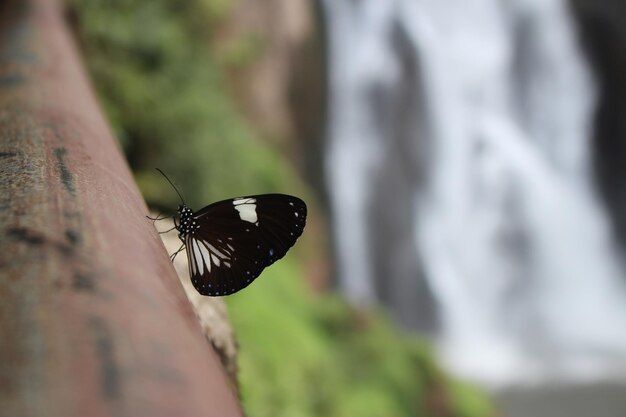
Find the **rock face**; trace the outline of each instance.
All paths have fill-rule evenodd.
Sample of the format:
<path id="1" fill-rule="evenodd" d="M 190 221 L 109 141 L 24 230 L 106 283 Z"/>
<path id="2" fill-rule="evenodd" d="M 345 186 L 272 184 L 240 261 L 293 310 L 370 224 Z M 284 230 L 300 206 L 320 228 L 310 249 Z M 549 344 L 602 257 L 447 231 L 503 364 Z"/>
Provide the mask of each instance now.
<path id="1" fill-rule="evenodd" d="M 216 43 L 226 60 L 230 84 L 239 105 L 255 130 L 261 133 L 262 138 L 273 142 L 286 152 L 322 202 L 327 201 L 323 170 L 324 140 L 327 92 L 324 24 L 319 2 L 312 0 L 269 0 L 261 2 L 252 0 L 237 0 L 232 2 L 228 15 L 221 24 Z M 312 205 L 306 235 L 312 236 L 318 249 L 310 264 L 308 278 L 310 285 L 315 288 L 327 288 L 330 284 L 327 256 L 324 252 L 329 245 L 326 238 L 330 233 L 320 213 Z"/>
<path id="2" fill-rule="evenodd" d="M 615 226 L 616 234 L 624 248 L 626 240 L 626 165 L 624 161 L 626 154 L 626 3 L 620 0 L 571 0 L 575 16 L 579 23 L 581 39 L 594 70 L 599 88 L 598 106 L 595 118 L 595 134 L 593 140 L 594 162 L 598 187 L 607 203 Z"/>
<path id="3" fill-rule="evenodd" d="M 243 109 L 254 126 L 267 136 L 284 138 L 294 136 L 294 121 L 292 115 L 292 98 L 293 80 L 302 68 L 302 63 L 311 64 L 312 60 L 304 54 L 316 36 L 317 31 L 314 2 L 307 0 L 272 0 L 260 2 L 252 0 L 237 0 L 232 3 L 229 16 L 223 23 L 218 42 L 227 51 L 226 56 L 233 57 L 227 63 L 230 67 L 233 84 Z"/>

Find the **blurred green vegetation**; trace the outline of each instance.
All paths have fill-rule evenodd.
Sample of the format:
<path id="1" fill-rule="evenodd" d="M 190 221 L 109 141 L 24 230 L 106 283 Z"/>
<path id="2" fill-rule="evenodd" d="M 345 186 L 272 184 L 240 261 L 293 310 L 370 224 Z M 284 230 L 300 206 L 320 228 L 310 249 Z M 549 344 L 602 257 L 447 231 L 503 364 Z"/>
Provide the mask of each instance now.
<path id="1" fill-rule="evenodd" d="M 228 298 L 229 311 L 240 344 L 239 361 L 239 376 L 243 403 L 250 417 L 352 417 L 436 416 L 483 417 L 496 415 L 485 396 L 469 386 L 450 379 L 435 364 L 427 342 L 418 338 L 400 333 L 381 312 L 357 313 L 338 297 L 330 295 L 316 295 L 307 290 L 298 278 L 303 275 L 295 258 L 287 257 L 268 269 L 249 291 L 243 291 Z"/>
<path id="2" fill-rule="evenodd" d="M 177 195 L 153 168 L 160 167 L 179 185 L 187 203 L 196 208 L 221 198 L 276 191 L 310 196 L 281 153 L 259 137 L 237 109 L 228 86 L 228 67 L 245 65 L 262 53 L 263 39 L 244 37 L 231 48 L 217 48 L 214 43 L 217 32 L 231 12 L 232 2 L 224 0 L 67 0 L 76 18 L 76 31 L 89 69 L 101 101 L 147 201 L 151 206 L 175 208 L 178 203 Z M 494 415 L 491 405 L 482 394 L 445 376 L 434 363 L 427 343 L 397 331 L 381 312 L 357 314 L 335 295 L 313 295 L 303 284 L 305 252 L 312 245 L 300 244 L 294 253 L 272 267 L 249 289 L 229 298 L 230 312 L 240 345 L 239 376 L 244 406 L 249 417 L 349 416 L 354 417 L 434 416 L 467 417 L 484 417 Z"/>
<path id="3" fill-rule="evenodd" d="M 187 1 L 163 0 L 70 0 L 70 4 L 75 12 L 80 42 L 103 107 L 135 173 L 137 181 L 149 204 L 160 207 L 176 207 L 179 199 L 154 168 L 159 167 L 181 186 L 184 197 L 192 207 L 200 207 L 209 202 L 233 196 L 277 191 L 297 193 L 299 186 L 292 171 L 278 153 L 259 140 L 238 110 L 229 92 L 223 63 L 243 59 L 257 43 L 247 41 L 243 52 L 229 51 L 218 52 L 212 41 L 214 32 L 229 11 L 230 2 L 223 0 L 191 0 Z"/>

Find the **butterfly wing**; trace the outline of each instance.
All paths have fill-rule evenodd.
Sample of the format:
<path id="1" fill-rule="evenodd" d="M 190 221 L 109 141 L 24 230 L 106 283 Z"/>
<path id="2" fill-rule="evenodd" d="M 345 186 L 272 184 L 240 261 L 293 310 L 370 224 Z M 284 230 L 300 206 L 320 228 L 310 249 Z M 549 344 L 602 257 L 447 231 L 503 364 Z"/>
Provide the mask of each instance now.
<path id="1" fill-rule="evenodd" d="M 194 233 L 187 236 L 185 241 L 192 284 L 202 295 L 219 296 L 231 294 L 249 285 L 265 268 L 284 256 L 288 250 L 302 233 L 306 222 L 307 209 L 305 203 L 299 198 L 281 194 L 267 194 L 226 200 L 212 204 L 195 213 L 194 219 L 200 226 Z"/>

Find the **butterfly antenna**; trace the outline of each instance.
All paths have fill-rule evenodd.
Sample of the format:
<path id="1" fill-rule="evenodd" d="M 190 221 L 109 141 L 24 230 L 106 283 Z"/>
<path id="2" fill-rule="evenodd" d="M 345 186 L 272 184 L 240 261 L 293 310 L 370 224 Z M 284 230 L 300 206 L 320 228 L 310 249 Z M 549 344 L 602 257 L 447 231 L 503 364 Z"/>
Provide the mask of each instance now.
<path id="1" fill-rule="evenodd" d="M 174 189 L 179 196 L 184 205 L 185 203 L 185 202 L 181 194 L 174 184 L 173 183 L 160 168 L 156 168 L 157 171 L 162 174 L 165 178 L 170 184 Z"/>

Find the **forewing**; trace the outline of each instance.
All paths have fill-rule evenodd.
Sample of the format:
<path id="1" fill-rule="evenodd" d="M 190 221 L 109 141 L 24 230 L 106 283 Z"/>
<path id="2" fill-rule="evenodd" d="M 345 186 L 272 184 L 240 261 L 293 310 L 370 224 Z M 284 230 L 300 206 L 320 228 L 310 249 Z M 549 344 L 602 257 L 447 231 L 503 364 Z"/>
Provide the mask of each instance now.
<path id="1" fill-rule="evenodd" d="M 249 285 L 265 268 L 284 256 L 288 250 L 302 233 L 306 222 L 307 209 L 305 203 L 297 197 L 280 194 L 267 194 L 220 201 L 210 205 L 196 213 L 195 219 L 200 226 L 193 235 L 187 237 L 186 243 L 191 279 L 195 288 L 203 295 L 220 296 L 231 294 Z"/>

